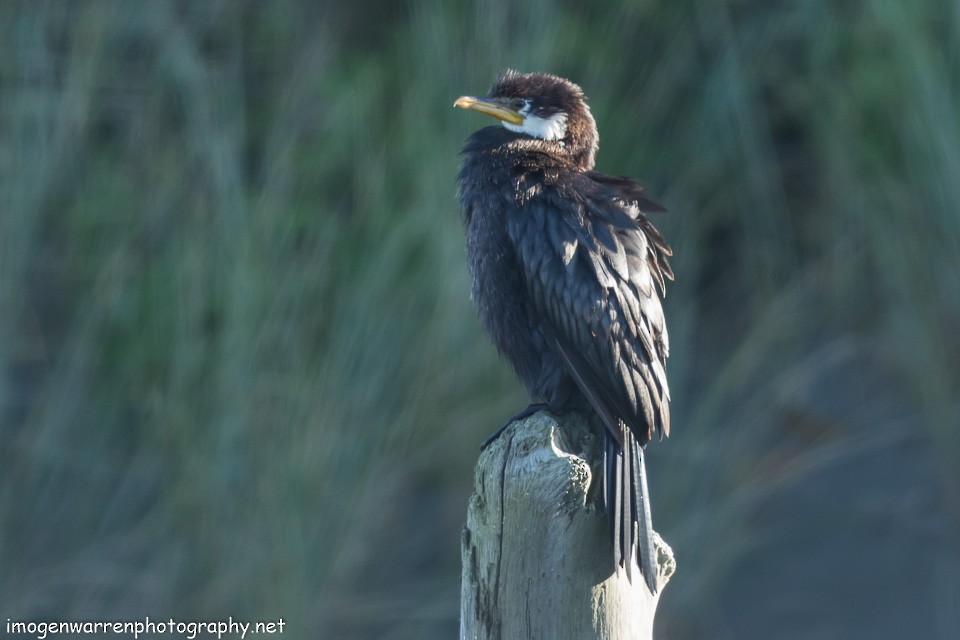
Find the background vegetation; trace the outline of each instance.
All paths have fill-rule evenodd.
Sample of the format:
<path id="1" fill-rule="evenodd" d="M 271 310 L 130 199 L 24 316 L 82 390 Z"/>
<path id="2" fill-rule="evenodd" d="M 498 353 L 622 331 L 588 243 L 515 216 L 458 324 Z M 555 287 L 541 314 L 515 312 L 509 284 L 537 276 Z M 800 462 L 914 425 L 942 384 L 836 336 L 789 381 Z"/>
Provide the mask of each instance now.
<path id="1" fill-rule="evenodd" d="M 450 108 L 456 95 L 484 92 L 499 69 L 551 70 L 583 84 L 602 132 L 599 170 L 642 177 L 672 212 L 656 220 L 675 248 L 677 280 L 668 295 L 675 436 L 649 449 L 657 527 L 674 547 L 680 568 L 662 600 L 658 628 L 668 638 L 958 638 L 960 630 L 960 8 L 948 0 L 634 0 L 447 3 L 439 2 L 153 2 L 6 2 L 0 5 L 0 617 L 13 619 L 284 618 L 292 637 L 418 639 L 456 636 L 459 594 L 459 539 L 479 441 L 527 400 L 483 335 L 471 307 L 454 189 L 459 150 L 482 117 Z"/>

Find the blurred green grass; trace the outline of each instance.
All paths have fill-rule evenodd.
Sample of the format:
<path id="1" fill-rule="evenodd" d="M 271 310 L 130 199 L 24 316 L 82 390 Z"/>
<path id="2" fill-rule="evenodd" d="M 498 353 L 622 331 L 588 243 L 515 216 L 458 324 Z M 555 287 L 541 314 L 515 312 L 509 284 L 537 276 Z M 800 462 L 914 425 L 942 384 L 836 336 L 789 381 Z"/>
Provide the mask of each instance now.
<path id="1" fill-rule="evenodd" d="M 829 542 L 838 522 L 857 517 L 865 480 L 844 469 L 915 445 L 919 461 L 884 467 L 919 503 L 880 502 L 877 535 L 907 549 L 914 528 L 930 533 L 928 586 L 932 601 L 896 613 L 938 638 L 960 634 L 960 337 L 960 13 L 952 2 L 869 0 L 854 3 L 723 1 L 566 3 L 538 0 L 520 5 L 491 0 L 464 8 L 423 0 L 398 8 L 370 0 L 339 6 L 298 3 L 155 2 L 8 3 L 0 12 L 0 613 L 13 619 L 177 616 L 184 619 L 284 617 L 296 637 L 427 638 L 457 633 L 460 531 L 479 441 L 527 400 L 482 333 L 471 306 L 454 186 L 459 150 L 470 131 L 487 123 L 449 107 L 457 95 L 482 92 L 502 67 L 551 70 L 583 84 L 601 129 L 600 171 L 641 176 L 672 212 L 656 221 L 675 248 L 677 279 L 667 298 L 676 435 L 649 450 L 657 527 L 678 552 L 679 572 L 665 594 L 658 623 L 672 638 L 763 637 L 757 618 L 790 637 L 847 637 L 837 629 L 863 628 L 850 606 L 825 604 L 788 576 L 755 575 L 760 549 L 797 530 L 798 522 L 770 505 L 796 505 L 822 581 L 845 557 Z M 791 603 L 784 611 L 762 603 L 732 614 L 731 593 L 762 597 L 774 590 Z M 848 502 L 828 490 L 803 508 L 818 480 L 835 478 L 853 490 Z M 875 559 L 895 572 L 917 558 L 905 554 Z M 789 616 L 826 608 L 834 616 L 798 624 Z M 883 570 L 855 564 L 865 583 L 886 580 Z"/>

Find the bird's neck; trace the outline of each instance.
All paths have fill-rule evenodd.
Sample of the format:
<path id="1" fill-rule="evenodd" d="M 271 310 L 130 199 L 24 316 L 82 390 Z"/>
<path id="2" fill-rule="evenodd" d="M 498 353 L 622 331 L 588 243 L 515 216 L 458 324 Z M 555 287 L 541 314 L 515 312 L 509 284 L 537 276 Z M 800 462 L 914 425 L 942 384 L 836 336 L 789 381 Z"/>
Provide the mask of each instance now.
<path id="1" fill-rule="evenodd" d="M 528 165 L 551 166 L 578 171 L 588 171 L 593 169 L 595 146 L 573 145 L 566 141 L 547 141 L 511 132 L 500 126 L 491 126 L 475 132 L 468 142 L 464 150 L 466 155 L 485 156 L 492 162 L 504 165 Z"/>

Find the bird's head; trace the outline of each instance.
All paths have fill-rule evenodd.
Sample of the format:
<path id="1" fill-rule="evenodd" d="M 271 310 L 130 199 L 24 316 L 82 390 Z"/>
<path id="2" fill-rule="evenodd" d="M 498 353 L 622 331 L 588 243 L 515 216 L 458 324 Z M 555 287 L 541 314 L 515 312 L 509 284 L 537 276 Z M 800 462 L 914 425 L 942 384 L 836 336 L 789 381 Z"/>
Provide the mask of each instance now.
<path id="1" fill-rule="evenodd" d="M 592 169 L 598 145 L 598 135 L 595 123 L 581 88 L 568 80 L 546 73 L 521 73 L 506 69 L 495 81 L 486 97 L 462 96 L 455 101 L 454 106 L 479 111 L 499 119 L 504 128 L 522 138 L 531 139 L 536 149 L 564 157 L 582 169 Z"/>

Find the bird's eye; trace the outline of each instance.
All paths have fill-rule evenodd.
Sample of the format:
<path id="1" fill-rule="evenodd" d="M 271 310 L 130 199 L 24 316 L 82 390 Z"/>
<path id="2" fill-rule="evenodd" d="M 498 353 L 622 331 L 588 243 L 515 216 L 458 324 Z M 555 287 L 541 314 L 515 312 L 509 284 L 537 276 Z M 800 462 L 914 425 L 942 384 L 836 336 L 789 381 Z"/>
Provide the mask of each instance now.
<path id="1" fill-rule="evenodd" d="M 528 103 L 527 100 L 517 98 L 512 100 L 511 99 L 510 107 L 517 111 L 521 111 Z"/>

